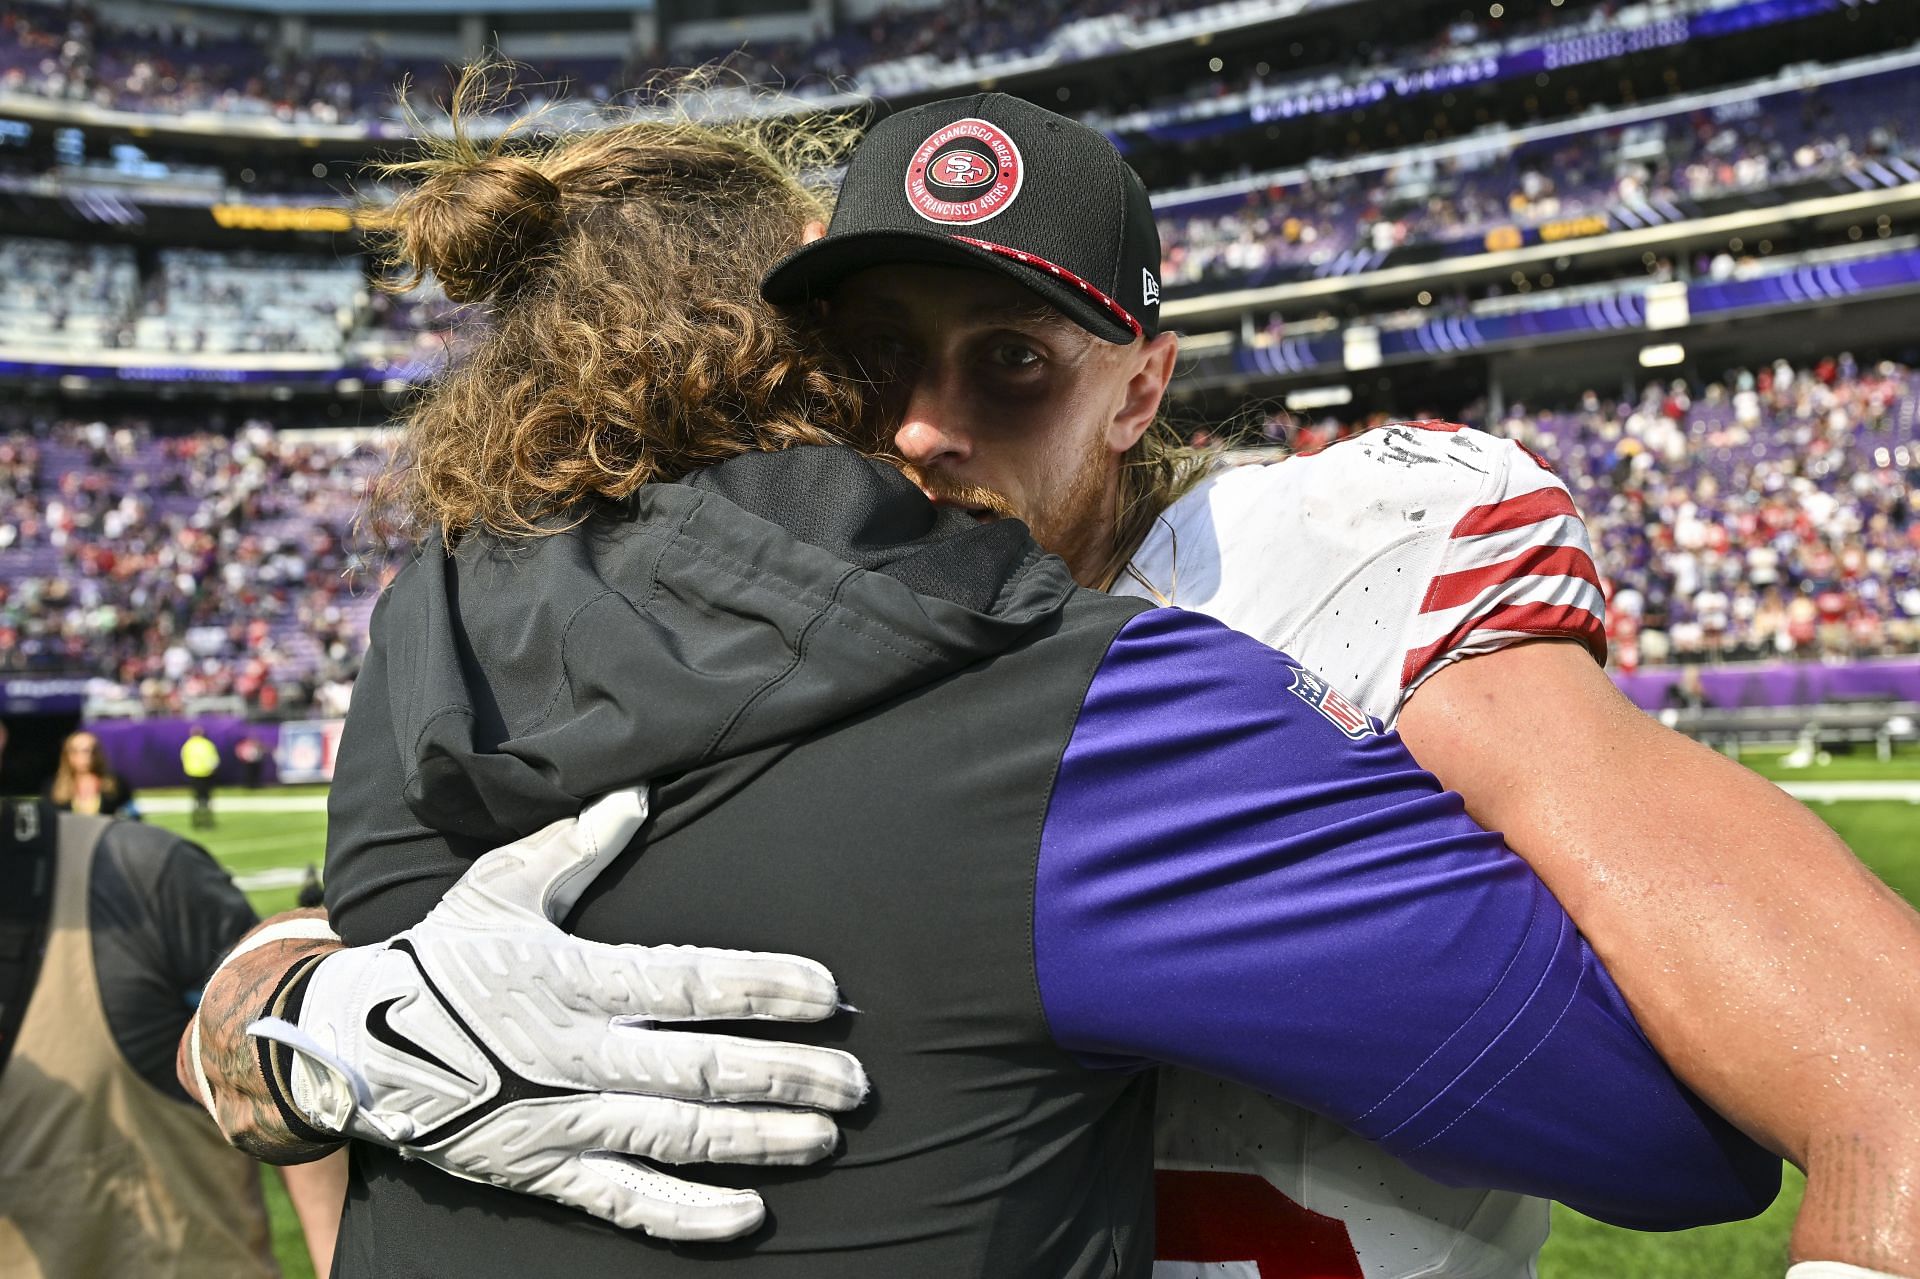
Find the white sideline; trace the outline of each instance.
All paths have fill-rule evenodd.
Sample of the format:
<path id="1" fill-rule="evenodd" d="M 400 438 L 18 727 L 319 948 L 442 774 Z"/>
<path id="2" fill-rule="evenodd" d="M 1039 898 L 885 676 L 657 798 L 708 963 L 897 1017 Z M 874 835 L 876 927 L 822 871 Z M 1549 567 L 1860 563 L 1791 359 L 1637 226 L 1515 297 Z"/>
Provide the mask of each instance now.
<path id="1" fill-rule="evenodd" d="M 288 796 L 252 795 L 218 795 L 214 801 L 214 812 L 254 813 L 325 812 L 328 798 L 323 793 Z M 191 812 L 193 805 L 191 797 L 185 796 L 136 797 L 137 806 L 142 812 L 176 814 Z"/>
<path id="2" fill-rule="evenodd" d="M 1781 789 L 1804 803 L 1825 803 L 1863 801 L 1902 801 L 1912 804 L 1920 804 L 1920 781 L 1836 781 L 1832 782 L 1780 782 Z"/>
<path id="3" fill-rule="evenodd" d="M 1920 804 L 1920 781 L 1837 781 L 1833 782 L 1780 782 L 1782 790 L 1803 802 L 1816 803 L 1863 801 L 1898 801 Z M 325 812 L 327 801 L 326 795 L 310 794 L 293 796 L 222 796 L 215 800 L 215 812 L 259 813 Z M 187 814 L 193 808 L 190 797 L 158 796 L 138 799 L 138 806 L 144 813 Z"/>
<path id="4" fill-rule="evenodd" d="M 262 891 L 297 886 L 305 881 L 305 868 L 283 867 L 233 876 L 234 884 L 244 892 Z"/>

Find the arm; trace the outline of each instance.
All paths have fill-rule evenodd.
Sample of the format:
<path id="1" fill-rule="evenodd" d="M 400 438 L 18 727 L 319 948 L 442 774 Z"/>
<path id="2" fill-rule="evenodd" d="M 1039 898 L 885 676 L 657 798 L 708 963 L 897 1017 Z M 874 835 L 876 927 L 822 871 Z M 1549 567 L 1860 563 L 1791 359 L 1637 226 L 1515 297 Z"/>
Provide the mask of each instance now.
<path id="1" fill-rule="evenodd" d="M 1670 1228 L 1756 1213 L 1776 1193 L 1780 1165 L 1688 1094 L 1649 1047 L 1602 969 L 1540 881 L 1415 765 L 1396 738 L 1355 722 L 1287 657 L 1189 613 L 1144 614 L 1121 633 L 1095 677 L 1062 764 L 1042 838 L 1035 902 L 1035 961 L 1043 1005 L 1057 1042 L 1091 1064 L 1169 1062 L 1236 1080 L 1332 1118 L 1436 1179 L 1547 1195 L 1623 1225 Z"/>
<path id="2" fill-rule="evenodd" d="M 1643 1027 L 1678 1073 L 1724 1114 L 1808 1171 L 1808 1191 L 1794 1234 L 1793 1253 L 1920 1275 L 1920 917 L 1875 878 L 1814 815 L 1759 776 L 1663 727 L 1626 701 L 1584 651 L 1569 642 L 1539 642 L 1444 667 L 1414 691 L 1399 726 L 1418 760 L 1464 797 L 1471 815 L 1504 834 L 1566 906 L 1621 986 Z"/>
<path id="3" fill-rule="evenodd" d="M 345 1195 L 348 1173 L 346 1152 L 341 1150 L 310 1163 L 278 1169 L 303 1231 L 315 1276 L 326 1276 L 332 1274 L 332 1262 Z"/>
<path id="4" fill-rule="evenodd" d="M 258 1047 L 246 1028 L 269 1010 L 274 994 L 304 961 L 342 949 L 338 940 L 296 938 L 270 942 L 231 957 L 207 982 L 196 1018 L 182 1037 L 176 1059 L 177 1075 L 188 1094 L 207 1108 L 230 1143 L 256 1159 L 284 1166 L 320 1159 L 339 1146 L 341 1140 L 319 1141 L 296 1135 L 270 1092 L 260 1069 Z M 291 911 L 274 917 L 246 933 L 238 945 L 244 946 L 258 934 L 290 920 L 325 920 L 325 912 L 316 909 Z M 203 1095 L 192 1055 L 198 1031 L 199 1061 L 210 1095 Z"/>

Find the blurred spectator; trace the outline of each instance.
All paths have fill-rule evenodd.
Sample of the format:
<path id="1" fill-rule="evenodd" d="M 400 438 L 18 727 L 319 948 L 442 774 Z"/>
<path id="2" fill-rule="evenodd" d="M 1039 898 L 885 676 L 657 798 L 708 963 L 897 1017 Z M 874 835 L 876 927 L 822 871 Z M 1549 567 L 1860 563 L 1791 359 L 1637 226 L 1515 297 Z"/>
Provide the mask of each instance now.
<path id="1" fill-rule="evenodd" d="M 369 564 L 394 548 L 367 545 L 352 528 L 386 455 L 380 447 L 305 442 L 254 419 L 230 434 L 156 435 L 140 420 L 25 422 L 28 429 L 0 435 L 0 672 L 91 675 L 109 680 L 151 713 L 189 716 L 216 699 L 241 714 L 305 714 L 323 694 L 332 706 L 357 671 L 367 617 L 382 583 Z"/>
<path id="2" fill-rule="evenodd" d="M 1683 663 L 1785 657 L 1833 659 L 1920 650 L 1920 526 L 1913 495 L 1920 487 L 1920 375 L 1889 362 L 1864 370 L 1843 356 L 1797 369 L 1780 360 L 1695 389 L 1682 382 L 1650 384 L 1636 402 L 1613 404 L 1590 392 L 1575 411 L 1531 411 L 1516 405 L 1492 430 L 1519 439 L 1550 462 L 1567 482 L 1587 518 L 1609 595 L 1609 630 L 1620 665 L 1669 659 Z"/>
<path id="3" fill-rule="evenodd" d="M 131 815 L 134 791 L 110 769 L 99 739 L 91 732 L 79 731 L 70 735 L 62 745 L 59 764 L 54 777 L 47 786 L 44 798 L 61 811 L 93 816 Z"/>
<path id="4" fill-rule="evenodd" d="M 235 757 L 241 766 L 244 784 L 250 789 L 258 789 L 261 785 L 264 767 L 265 751 L 260 741 L 250 734 L 239 739 L 234 748 Z"/>
<path id="5" fill-rule="evenodd" d="M 324 905 L 324 886 L 316 864 L 310 862 L 306 868 L 302 882 L 298 891 L 296 905 L 302 909 L 312 909 Z"/>
<path id="6" fill-rule="evenodd" d="M 409 82 L 406 104 L 425 113 L 446 96 L 448 69 L 437 60 L 390 57 L 371 41 L 356 57 L 304 57 L 276 47 L 268 22 L 236 35 L 211 35 L 186 26 L 128 22 L 78 6 L 0 5 L 0 90 L 119 109 L 178 113 L 194 111 L 328 125 L 399 114 L 399 84 Z M 623 50 L 622 55 L 534 61 L 525 82 L 542 86 L 531 104 L 562 94 L 600 103 L 645 87 L 665 68 L 718 60 L 745 83 L 827 93 L 861 70 L 881 70 L 881 93 L 928 83 L 928 76 L 1034 50 L 1056 39 L 1062 27 L 1090 18 L 1107 18 L 1099 32 L 1078 32 L 1072 43 L 1116 43 L 1126 29 L 1219 0 L 958 0 L 938 8 L 883 9 L 814 38 L 744 47 Z"/>

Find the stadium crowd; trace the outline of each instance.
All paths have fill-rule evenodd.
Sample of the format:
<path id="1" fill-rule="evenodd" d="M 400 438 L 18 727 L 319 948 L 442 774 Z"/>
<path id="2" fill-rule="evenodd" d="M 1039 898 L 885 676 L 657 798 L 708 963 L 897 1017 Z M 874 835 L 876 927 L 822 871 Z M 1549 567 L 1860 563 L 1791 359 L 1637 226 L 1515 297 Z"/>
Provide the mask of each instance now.
<path id="1" fill-rule="evenodd" d="M 96 675 L 108 679 L 150 712 L 182 713 L 202 699 L 236 698 L 254 713 L 340 710 L 356 669 L 381 568 L 356 556 L 353 525 L 380 457 L 368 450 L 298 441 L 252 419 L 230 434 L 157 435 L 143 423 L 57 420 L 21 424 L 0 437 L 0 671 Z"/>
<path id="2" fill-rule="evenodd" d="M 1500 145 L 1442 160 L 1429 150 L 1396 165 L 1325 180 L 1306 180 L 1254 189 L 1240 206 L 1195 216 L 1162 215 L 1165 281 L 1169 287 L 1238 281 L 1286 266 L 1320 266 L 1354 249 L 1384 253 L 1407 244 L 1479 238 L 1498 226 L 1531 227 L 1605 213 L 1617 204 L 1638 207 L 1681 198 L 1702 199 L 1855 172 L 1894 157 L 1912 160 L 1920 152 L 1920 73 L 1834 85 L 1802 96 L 1795 111 L 1764 110 L 1754 101 L 1611 130 L 1577 132 L 1510 150 Z"/>
<path id="3" fill-rule="evenodd" d="M 256 713 L 331 713 L 345 703 L 388 548 L 362 557 L 354 523 L 381 455 L 363 447 L 311 443 L 251 420 L 232 433 L 160 434 L 141 422 L 22 421 L 0 439 L 0 671 L 101 674 L 151 710 L 178 712 L 200 698 L 237 697 Z M 1613 657 L 1621 665 L 1773 658 L 1818 659 L 1920 649 L 1920 374 L 1894 364 L 1860 367 L 1845 355 L 1798 370 L 1778 361 L 1704 387 L 1655 383 L 1638 402 L 1614 404 L 1591 392 L 1570 409 L 1511 408 L 1492 429 L 1525 442 L 1564 476 L 1588 519 L 1608 590 Z M 1318 448 L 1348 431 L 1328 424 L 1296 434 L 1295 448 Z"/>
<path id="4" fill-rule="evenodd" d="M 1607 588 L 1613 659 L 1620 665 L 1774 658 L 1844 658 L 1920 650 L 1920 373 L 1888 362 L 1863 369 L 1845 354 L 1796 369 L 1781 359 L 1698 389 L 1681 382 L 1649 385 L 1638 402 L 1614 404 L 1589 391 L 1572 410 L 1531 411 L 1515 405 L 1495 427 L 1545 457 L 1568 483 L 1588 522 Z"/>
<path id="5" fill-rule="evenodd" d="M 0 90 L 140 112 L 207 112 L 323 125 L 381 117 L 397 106 L 396 86 L 408 80 L 414 106 L 425 107 L 447 88 L 447 67 L 433 60 L 393 58 L 371 42 L 355 58 L 298 56 L 273 46 L 271 27 L 248 25 L 231 34 L 211 35 L 188 25 L 115 22 L 83 5 L 16 1 L 0 6 Z M 981 65 L 1042 46 L 1065 25 L 1090 18 L 1135 25 L 1221 2 L 1215 0 L 963 0 L 934 9 L 884 10 L 865 20 L 803 40 L 717 47 L 690 45 L 630 51 L 629 56 L 530 61 L 527 82 L 563 86 L 571 96 L 602 102 L 649 83 L 659 68 L 722 62 L 749 83 L 800 88 L 832 88 L 876 64 L 906 63 L 943 69 Z"/>

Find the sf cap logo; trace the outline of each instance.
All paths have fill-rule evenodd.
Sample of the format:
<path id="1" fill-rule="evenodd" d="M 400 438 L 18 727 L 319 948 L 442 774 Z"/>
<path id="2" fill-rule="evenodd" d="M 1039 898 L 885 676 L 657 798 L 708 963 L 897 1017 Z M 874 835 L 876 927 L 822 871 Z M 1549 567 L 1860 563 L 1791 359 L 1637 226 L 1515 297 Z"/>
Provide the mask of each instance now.
<path id="1" fill-rule="evenodd" d="M 961 190 L 983 187 L 998 175 L 990 160 L 971 150 L 950 150 L 933 166 L 939 184 Z"/>
<path id="2" fill-rule="evenodd" d="M 1002 129 L 985 120 L 970 117 L 945 126 L 931 134 L 914 153 L 905 176 L 905 192 L 912 209 L 926 220 L 951 225 L 972 225 L 989 220 L 1007 209 L 1020 192 L 1025 169 L 1018 147 Z"/>

